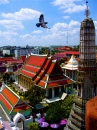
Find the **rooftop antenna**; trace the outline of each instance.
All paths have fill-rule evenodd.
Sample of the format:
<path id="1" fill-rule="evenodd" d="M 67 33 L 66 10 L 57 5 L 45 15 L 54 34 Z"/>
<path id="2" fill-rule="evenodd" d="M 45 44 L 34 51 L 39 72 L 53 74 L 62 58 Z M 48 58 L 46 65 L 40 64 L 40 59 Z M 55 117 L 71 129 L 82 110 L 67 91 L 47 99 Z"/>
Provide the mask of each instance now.
<path id="1" fill-rule="evenodd" d="M 90 14 L 90 12 L 88 8 L 88 1 L 86 1 L 86 7 L 85 14 L 87 18 L 88 18 L 88 17 Z"/>

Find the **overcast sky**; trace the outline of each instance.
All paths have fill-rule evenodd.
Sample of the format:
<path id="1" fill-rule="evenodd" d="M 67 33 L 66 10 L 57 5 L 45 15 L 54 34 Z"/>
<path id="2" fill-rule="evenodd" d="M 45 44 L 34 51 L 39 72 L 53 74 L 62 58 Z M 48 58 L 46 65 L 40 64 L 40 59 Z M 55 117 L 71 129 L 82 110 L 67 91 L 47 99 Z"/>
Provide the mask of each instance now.
<path id="1" fill-rule="evenodd" d="M 27 46 L 25 45 L 34 46 L 41 46 L 60 45 L 78 45 L 79 43 L 79 32 L 81 21 L 83 21 L 86 16 L 85 15 L 86 4 L 86 0 L 0 0 L 0 46 L 12 45 L 13 46 Z M 95 24 L 96 30 L 96 34 L 97 32 L 97 0 L 88 0 L 88 4 L 90 12 L 90 13 L 89 17 L 93 19 Z M 44 18 L 45 22 L 48 22 L 47 26 L 52 29 L 45 29 L 41 27 L 36 27 L 36 23 L 38 23 L 40 14 L 44 14 Z"/>

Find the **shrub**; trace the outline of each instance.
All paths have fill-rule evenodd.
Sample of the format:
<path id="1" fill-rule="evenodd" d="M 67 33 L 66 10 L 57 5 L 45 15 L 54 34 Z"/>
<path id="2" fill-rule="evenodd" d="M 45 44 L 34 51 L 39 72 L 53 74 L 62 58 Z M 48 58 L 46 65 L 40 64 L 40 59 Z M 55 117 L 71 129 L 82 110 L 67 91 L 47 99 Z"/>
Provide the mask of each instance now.
<path id="1" fill-rule="evenodd" d="M 37 122 L 31 122 L 33 123 L 29 123 L 27 127 L 28 130 L 39 130 L 39 124 L 35 123 Z"/>

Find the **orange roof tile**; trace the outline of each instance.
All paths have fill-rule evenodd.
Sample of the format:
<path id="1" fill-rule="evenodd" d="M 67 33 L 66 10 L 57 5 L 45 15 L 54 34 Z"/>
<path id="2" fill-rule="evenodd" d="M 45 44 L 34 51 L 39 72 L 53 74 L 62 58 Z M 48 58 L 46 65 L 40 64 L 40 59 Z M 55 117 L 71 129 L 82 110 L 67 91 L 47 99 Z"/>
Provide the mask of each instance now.
<path id="1" fill-rule="evenodd" d="M 19 106 L 14 108 L 14 112 L 17 112 L 26 110 L 30 108 L 28 105 L 22 105 L 24 106 Z"/>
<path id="2" fill-rule="evenodd" d="M 31 78 L 35 76 L 35 74 L 23 69 L 22 70 L 21 68 L 20 73 L 26 76 L 31 77 Z"/>
<path id="3" fill-rule="evenodd" d="M 0 102 L 4 103 L 3 104 L 9 112 L 11 112 L 9 111 L 13 108 L 12 107 L 6 100 L 2 94 L 0 94 Z"/>
<path id="4" fill-rule="evenodd" d="M 41 81 L 38 83 L 38 86 L 44 87 L 45 86 L 45 82 Z"/>
<path id="5" fill-rule="evenodd" d="M 47 71 L 47 72 L 49 75 L 52 71 L 55 64 L 53 62 L 49 67 Z"/>
<path id="6" fill-rule="evenodd" d="M 51 87 L 62 85 L 67 84 L 71 82 L 71 80 L 69 80 L 63 79 L 65 80 L 61 80 L 53 82 L 47 83 L 49 84 L 46 86 Z"/>
<path id="7" fill-rule="evenodd" d="M 2 91 L 2 95 L 3 93 L 4 97 L 6 97 L 6 99 L 12 104 L 10 105 L 15 105 L 19 99 L 17 99 L 19 98 L 15 96 L 8 88 L 4 88 Z"/>
<path id="8" fill-rule="evenodd" d="M 27 63 L 35 66 L 42 66 L 46 58 L 47 57 L 39 56 L 32 56 L 32 54 L 29 58 Z"/>
<path id="9" fill-rule="evenodd" d="M 29 71 L 37 73 L 39 70 L 40 69 L 32 66 L 26 65 L 24 65 L 23 69 L 29 70 Z"/>

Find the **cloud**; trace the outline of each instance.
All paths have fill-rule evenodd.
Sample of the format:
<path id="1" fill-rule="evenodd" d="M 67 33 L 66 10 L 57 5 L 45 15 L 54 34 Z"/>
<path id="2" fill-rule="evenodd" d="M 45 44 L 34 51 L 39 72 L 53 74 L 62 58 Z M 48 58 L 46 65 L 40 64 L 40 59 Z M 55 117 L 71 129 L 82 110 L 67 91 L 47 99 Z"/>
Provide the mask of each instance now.
<path id="1" fill-rule="evenodd" d="M 55 6 L 59 6 L 59 9 L 63 11 L 64 13 L 68 13 L 71 14 L 76 12 L 80 12 L 84 10 L 85 10 L 86 6 L 86 5 L 82 3 L 82 0 L 53 0 L 55 1 L 51 3 Z M 80 5 L 80 3 L 81 3 L 81 4 Z"/>
<path id="2" fill-rule="evenodd" d="M 6 4 L 10 2 L 7 0 L 0 0 L 0 4 Z"/>
<path id="3" fill-rule="evenodd" d="M 69 16 L 63 16 L 64 19 L 69 19 L 71 17 Z"/>
<path id="4" fill-rule="evenodd" d="M 6 20 L 0 20 L 0 25 L 4 26 L 6 29 L 11 30 L 19 30 L 24 28 L 24 27 L 21 22 L 14 20 L 8 20 L 4 19 Z"/>
<path id="5" fill-rule="evenodd" d="M 52 44 L 51 45 L 57 44 L 66 43 L 67 39 L 67 31 L 68 33 L 69 38 L 68 39 L 73 42 L 74 39 L 75 42 L 75 38 L 77 43 L 78 43 L 79 36 L 78 33 L 79 35 L 80 22 L 72 20 L 68 23 L 70 24 L 64 23 L 56 23 L 55 26 L 54 24 L 52 28 L 44 32 L 45 35 L 43 35 L 43 31 L 41 36 L 41 30 L 35 30 L 30 34 L 21 35 L 20 38 L 23 39 L 21 40 L 26 42 L 30 44 L 29 45 L 33 42 L 34 43 L 37 45 L 44 45 L 42 44 L 47 45 L 48 43 L 48 45 Z M 39 33 L 39 35 L 35 35 L 37 34 Z M 71 40 L 72 38 L 73 40 Z"/>
<path id="6" fill-rule="evenodd" d="M 17 40 L 17 38 L 15 38 L 19 35 L 18 34 L 17 32 L 9 31 L 3 31 L 5 32 L 1 31 L 0 32 L 0 46 L 6 45 L 7 44 L 8 45 L 9 44 L 13 46 L 13 45 Z M 18 44 L 18 43 L 17 42 L 17 44 Z"/>
<path id="7" fill-rule="evenodd" d="M 38 15 L 42 14 L 38 11 L 31 9 L 27 8 L 23 8 L 19 11 L 14 13 L 9 13 L 5 14 L 7 13 L 2 13 L 2 15 L 1 16 L 7 19 L 12 19 L 20 21 L 25 20 L 34 19 L 38 17 L 40 16 Z"/>
<path id="8" fill-rule="evenodd" d="M 35 30 L 31 33 L 34 34 L 40 34 L 44 32 L 40 30 L 39 30 Z"/>

